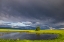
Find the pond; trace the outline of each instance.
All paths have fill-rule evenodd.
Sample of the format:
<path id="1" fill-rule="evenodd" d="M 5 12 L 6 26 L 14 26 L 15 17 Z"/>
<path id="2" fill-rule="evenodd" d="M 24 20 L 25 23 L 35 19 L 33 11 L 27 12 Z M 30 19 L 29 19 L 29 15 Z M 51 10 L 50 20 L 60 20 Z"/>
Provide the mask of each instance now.
<path id="1" fill-rule="evenodd" d="M 33 33 L 29 34 L 31 33 L 27 33 L 23 32 L 25 33 L 14 32 L 8 33 L 0 32 L 0 39 L 18 39 L 25 40 L 23 39 L 32 40 L 46 40 L 51 39 L 55 39 L 59 36 L 56 34 L 39 34 Z"/>

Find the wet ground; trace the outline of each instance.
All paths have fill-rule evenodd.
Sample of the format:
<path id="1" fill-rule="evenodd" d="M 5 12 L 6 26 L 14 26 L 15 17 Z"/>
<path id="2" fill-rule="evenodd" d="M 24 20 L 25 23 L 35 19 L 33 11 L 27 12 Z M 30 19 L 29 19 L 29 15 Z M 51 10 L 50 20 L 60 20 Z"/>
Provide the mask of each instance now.
<path id="1" fill-rule="evenodd" d="M 0 39 L 19 39 L 24 40 L 22 39 L 33 40 L 40 40 L 44 39 L 42 40 L 54 39 L 58 37 L 58 35 L 56 34 L 39 34 L 33 33 L 35 34 L 23 33 L 16 32 L 8 33 L 4 33 L 0 32 Z"/>

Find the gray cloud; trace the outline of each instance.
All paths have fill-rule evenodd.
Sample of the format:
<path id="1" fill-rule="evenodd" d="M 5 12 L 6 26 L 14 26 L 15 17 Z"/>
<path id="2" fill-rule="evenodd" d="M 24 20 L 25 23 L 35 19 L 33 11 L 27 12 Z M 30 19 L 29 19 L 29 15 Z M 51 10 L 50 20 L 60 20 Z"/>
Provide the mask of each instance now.
<path id="1" fill-rule="evenodd" d="M 54 24 L 58 23 L 56 24 L 63 22 L 64 20 L 64 0 L 1 0 L 1 5 L 0 3 L 1 8 L 0 6 L 1 11 L 0 12 L 0 20 L 13 21 L 35 21 L 33 22 L 37 21 L 42 23 L 43 24 L 47 24 L 52 25 L 50 24 Z"/>

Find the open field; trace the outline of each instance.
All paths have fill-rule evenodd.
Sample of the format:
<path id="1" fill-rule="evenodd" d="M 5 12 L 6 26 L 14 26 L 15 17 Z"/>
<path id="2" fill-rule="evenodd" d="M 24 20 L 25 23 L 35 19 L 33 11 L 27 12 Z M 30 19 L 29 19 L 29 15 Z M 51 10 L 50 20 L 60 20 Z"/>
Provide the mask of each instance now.
<path id="1" fill-rule="evenodd" d="M 47 33 L 50 34 L 48 33 L 54 34 L 58 34 L 60 36 L 56 39 L 52 40 L 19 40 L 21 39 L 13 40 L 9 39 L 9 40 L 0 39 L 0 42 L 64 42 L 64 30 L 42 30 L 38 31 L 32 30 L 17 30 L 5 29 L 0 29 L 0 32 L 20 32 L 21 34 L 21 32 L 34 33 L 41 33 L 39 34 L 43 33 L 43 34 Z"/>

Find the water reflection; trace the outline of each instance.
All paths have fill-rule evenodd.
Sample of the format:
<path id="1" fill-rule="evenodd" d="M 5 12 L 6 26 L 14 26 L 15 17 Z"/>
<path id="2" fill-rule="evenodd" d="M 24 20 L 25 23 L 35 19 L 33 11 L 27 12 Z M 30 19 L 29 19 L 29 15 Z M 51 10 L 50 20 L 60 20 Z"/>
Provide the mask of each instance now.
<path id="1" fill-rule="evenodd" d="M 45 34 L 35 33 L 31 34 L 23 32 L 23 33 L 16 32 L 6 33 L 1 32 L 0 35 L 0 39 L 18 39 L 18 38 L 22 40 L 24 39 L 33 40 L 40 40 L 44 39 L 45 40 L 50 39 L 54 39 L 58 37 L 58 35 L 56 34 Z M 2 35 L 2 36 L 1 37 L 1 35 Z"/>

